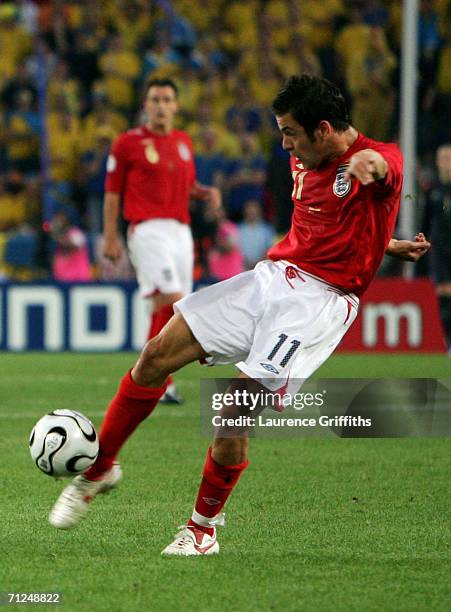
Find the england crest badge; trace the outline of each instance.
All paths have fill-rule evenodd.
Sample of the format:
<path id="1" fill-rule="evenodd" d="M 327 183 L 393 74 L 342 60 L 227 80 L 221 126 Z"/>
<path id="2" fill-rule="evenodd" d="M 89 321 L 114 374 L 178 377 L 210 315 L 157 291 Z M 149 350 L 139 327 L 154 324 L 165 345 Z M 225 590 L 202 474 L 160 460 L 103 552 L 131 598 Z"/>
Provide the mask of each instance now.
<path id="1" fill-rule="evenodd" d="M 348 194 L 351 188 L 351 180 L 345 178 L 346 168 L 347 170 L 347 164 L 343 164 L 345 165 L 341 165 L 337 168 L 337 172 L 333 187 L 333 191 L 335 195 L 339 197 L 343 197 Z"/>

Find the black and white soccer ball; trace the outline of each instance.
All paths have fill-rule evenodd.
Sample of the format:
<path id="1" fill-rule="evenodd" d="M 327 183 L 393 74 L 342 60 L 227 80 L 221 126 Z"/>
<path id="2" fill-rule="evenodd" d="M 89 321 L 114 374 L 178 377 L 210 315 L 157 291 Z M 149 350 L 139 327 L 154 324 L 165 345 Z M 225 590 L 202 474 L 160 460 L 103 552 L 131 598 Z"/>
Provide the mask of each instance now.
<path id="1" fill-rule="evenodd" d="M 73 476 L 83 472 L 95 462 L 99 451 L 99 443 L 97 433 L 91 421 L 81 413 L 67 409 L 61 409 L 52 412 L 42 417 L 35 425 L 30 436 L 29 445 L 32 458 L 38 468 L 47 475 L 59 478 Z"/>

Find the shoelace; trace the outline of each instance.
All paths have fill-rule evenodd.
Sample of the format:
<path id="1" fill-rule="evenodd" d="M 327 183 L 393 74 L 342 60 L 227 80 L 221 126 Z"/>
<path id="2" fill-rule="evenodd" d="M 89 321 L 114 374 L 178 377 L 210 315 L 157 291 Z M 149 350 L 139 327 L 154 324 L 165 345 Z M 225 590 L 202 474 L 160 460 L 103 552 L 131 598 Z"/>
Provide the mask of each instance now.
<path id="1" fill-rule="evenodd" d="M 292 289 L 295 286 L 291 283 L 291 279 L 299 278 L 302 282 L 306 282 L 297 268 L 293 266 L 287 266 L 285 270 L 285 278 L 287 282 L 290 286 Z"/>
<path id="2" fill-rule="evenodd" d="M 71 491 L 65 491 L 63 494 L 63 498 L 66 505 L 67 506 L 72 509 L 72 508 L 76 507 L 79 502 L 80 498 L 83 499 L 85 493 L 78 489 L 75 489 Z"/>
<path id="3" fill-rule="evenodd" d="M 176 534 L 176 539 L 178 539 L 178 541 L 176 545 L 178 547 L 182 547 L 186 544 L 192 542 L 193 540 L 194 533 L 189 529 L 187 525 L 182 525 L 177 528 L 181 530 Z M 188 535 L 187 536 L 187 532 L 191 532 L 192 536 Z"/>
<path id="4" fill-rule="evenodd" d="M 91 499 L 93 496 L 89 495 L 90 491 L 90 486 L 92 482 L 82 477 L 76 483 L 72 484 L 72 490 L 65 492 L 65 497 L 67 505 L 75 506 L 78 502 L 78 498 L 84 499 L 88 495 Z"/>

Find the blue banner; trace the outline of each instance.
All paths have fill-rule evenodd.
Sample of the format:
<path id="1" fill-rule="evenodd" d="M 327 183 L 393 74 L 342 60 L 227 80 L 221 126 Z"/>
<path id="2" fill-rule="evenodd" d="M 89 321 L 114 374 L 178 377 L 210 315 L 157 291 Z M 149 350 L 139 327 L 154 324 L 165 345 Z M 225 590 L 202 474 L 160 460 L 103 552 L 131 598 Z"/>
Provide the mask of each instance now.
<path id="1" fill-rule="evenodd" d="M 0 351 L 28 351 L 33 350 L 56 351 L 109 351 L 140 350 L 145 342 L 149 325 L 148 302 L 139 295 L 137 284 L 113 283 L 66 284 L 51 283 L 0 284 Z"/>

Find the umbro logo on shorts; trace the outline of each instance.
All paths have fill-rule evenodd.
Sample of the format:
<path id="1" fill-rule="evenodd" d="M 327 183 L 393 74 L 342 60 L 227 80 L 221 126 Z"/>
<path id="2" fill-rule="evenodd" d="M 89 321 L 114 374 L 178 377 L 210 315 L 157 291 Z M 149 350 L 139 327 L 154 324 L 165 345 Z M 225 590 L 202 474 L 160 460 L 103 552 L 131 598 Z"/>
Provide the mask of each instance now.
<path id="1" fill-rule="evenodd" d="M 162 273 L 164 277 L 165 281 L 170 282 L 172 279 L 172 270 L 167 268 L 162 270 Z"/>
<path id="2" fill-rule="evenodd" d="M 260 365 L 268 371 L 273 373 L 275 374 L 279 374 L 279 372 L 272 364 L 266 363 L 262 363 L 261 361 Z"/>

